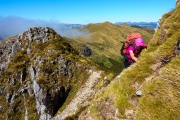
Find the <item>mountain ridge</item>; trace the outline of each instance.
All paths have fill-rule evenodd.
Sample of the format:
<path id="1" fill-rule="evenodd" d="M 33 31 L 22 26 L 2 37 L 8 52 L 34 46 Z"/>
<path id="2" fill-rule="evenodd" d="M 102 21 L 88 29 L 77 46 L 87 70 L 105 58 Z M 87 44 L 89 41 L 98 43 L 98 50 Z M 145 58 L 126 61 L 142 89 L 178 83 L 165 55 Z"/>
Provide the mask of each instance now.
<path id="1" fill-rule="evenodd" d="M 151 27 L 153 29 L 157 28 L 157 22 L 116 22 L 115 24 L 119 25 L 122 24 L 127 24 L 131 26 L 135 26 L 144 27 Z"/>
<path id="2" fill-rule="evenodd" d="M 180 46 L 179 40 L 180 36 L 179 27 L 180 29 L 180 7 L 179 0 L 177 0 L 177 4 L 176 8 L 163 15 L 159 27 L 150 41 L 149 40 L 152 36 L 148 31 L 143 29 L 126 25 L 115 25 L 109 22 L 94 24 L 90 24 L 81 29 L 86 29 L 90 30 L 90 34 L 78 38 L 72 39 L 63 37 L 56 33 L 53 29 L 46 27 L 37 27 L 31 28 L 21 34 L 4 39 L 0 44 L 0 115 L 0 119 L 30 119 L 34 120 L 38 119 L 42 120 L 59 119 L 77 119 L 81 120 L 88 119 L 96 120 L 111 119 L 109 120 L 125 119 L 130 120 L 135 119 L 142 120 L 146 119 L 155 120 L 167 120 L 172 119 L 179 120 L 179 104 L 179 93 L 180 83 L 179 79 L 180 73 L 180 56 L 179 52 Z M 142 51 L 141 55 L 138 59 L 138 61 L 126 69 L 120 69 L 123 71 L 111 71 L 109 66 L 115 61 L 117 56 L 121 57 L 117 46 L 121 46 L 120 41 L 125 41 L 126 36 L 130 33 L 139 31 L 148 45 L 147 50 Z M 83 57 L 78 50 L 79 44 L 85 44 L 97 56 Z M 120 62 L 115 62 L 116 67 L 120 67 Z M 96 60 L 100 60 L 99 64 Z"/>

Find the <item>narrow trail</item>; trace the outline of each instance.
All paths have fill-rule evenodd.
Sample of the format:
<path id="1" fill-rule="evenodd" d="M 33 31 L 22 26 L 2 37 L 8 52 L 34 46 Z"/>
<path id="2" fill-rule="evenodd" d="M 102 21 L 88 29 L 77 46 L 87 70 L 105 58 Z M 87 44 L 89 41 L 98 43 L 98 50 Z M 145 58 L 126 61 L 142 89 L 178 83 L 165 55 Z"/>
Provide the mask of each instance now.
<path id="1" fill-rule="evenodd" d="M 100 78 L 100 73 L 94 71 L 90 71 L 90 76 L 84 85 L 79 89 L 74 98 L 67 106 L 63 111 L 62 113 L 53 118 L 53 120 L 63 120 L 69 116 L 75 115 L 78 111 L 81 108 L 87 105 L 90 100 L 94 97 L 96 91 L 93 88 L 96 84 L 97 83 L 99 78 Z"/>

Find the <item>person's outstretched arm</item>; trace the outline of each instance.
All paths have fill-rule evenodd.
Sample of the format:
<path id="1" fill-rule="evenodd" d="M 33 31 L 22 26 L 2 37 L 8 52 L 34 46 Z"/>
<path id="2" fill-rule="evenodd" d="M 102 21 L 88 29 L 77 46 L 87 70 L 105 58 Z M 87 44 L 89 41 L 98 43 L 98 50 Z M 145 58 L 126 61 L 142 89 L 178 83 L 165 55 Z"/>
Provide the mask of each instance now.
<path id="1" fill-rule="evenodd" d="M 136 63 L 137 59 L 134 55 L 133 51 L 130 50 L 129 52 L 132 59 L 133 59 Z"/>

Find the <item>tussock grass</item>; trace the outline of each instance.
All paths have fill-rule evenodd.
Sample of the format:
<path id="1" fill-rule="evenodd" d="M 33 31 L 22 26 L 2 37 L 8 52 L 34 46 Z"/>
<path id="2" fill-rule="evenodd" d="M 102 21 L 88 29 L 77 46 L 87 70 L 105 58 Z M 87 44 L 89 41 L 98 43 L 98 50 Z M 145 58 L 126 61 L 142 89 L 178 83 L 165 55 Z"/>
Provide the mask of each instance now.
<path id="1" fill-rule="evenodd" d="M 154 119 L 159 120 L 179 120 L 180 118 L 179 114 L 180 112 L 180 89 L 179 91 L 180 85 L 180 78 L 179 80 L 180 73 L 179 68 L 180 70 L 180 56 L 177 56 L 169 63 L 159 71 L 159 76 L 155 77 L 150 83 L 144 83 L 143 88 L 143 93 L 145 94 L 140 101 L 139 105 L 137 110 L 136 117 L 138 120 L 148 119 L 150 120 Z"/>

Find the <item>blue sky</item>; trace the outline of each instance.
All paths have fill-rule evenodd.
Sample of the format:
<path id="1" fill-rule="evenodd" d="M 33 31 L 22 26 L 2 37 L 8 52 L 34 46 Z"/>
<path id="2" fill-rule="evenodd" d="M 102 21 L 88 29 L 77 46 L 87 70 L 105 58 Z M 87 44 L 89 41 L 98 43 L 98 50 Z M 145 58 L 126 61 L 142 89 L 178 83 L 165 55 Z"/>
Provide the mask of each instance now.
<path id="1" fill-rule="evenodd" d="M 157 22 L 159 18 L 160 19 L 163 14 L 175 8 L 175 4 L 176 0 L 0 0 L 0 16 L 3 17 L 14 16 L 35 20 L 42 20 L 51 21 L 51 20 L 63 23 L 82 24 L 95 23 L 109 21 L 113 23 L 116 22 L 125 22 L 129 21 L 134 22 Z"/>

